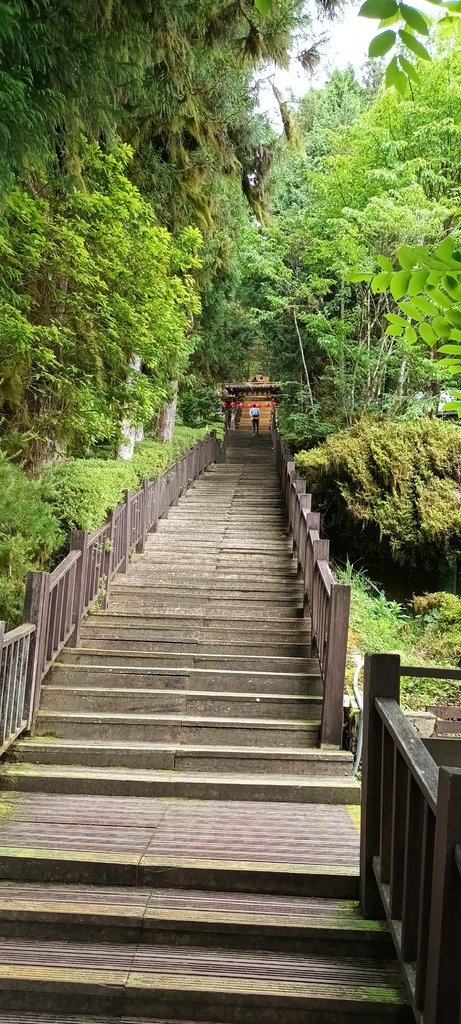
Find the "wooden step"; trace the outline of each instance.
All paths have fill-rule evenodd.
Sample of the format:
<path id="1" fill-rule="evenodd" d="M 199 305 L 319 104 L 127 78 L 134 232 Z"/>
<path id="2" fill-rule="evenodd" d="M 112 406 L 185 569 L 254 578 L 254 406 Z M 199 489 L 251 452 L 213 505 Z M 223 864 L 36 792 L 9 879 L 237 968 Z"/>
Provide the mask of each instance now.
<path id="1" fill-rule="evenodd" d="M 265 656 L 265 654 L 206 654 L 194 649 L 178 654 L 173 652 L 157 653 L 138 651 L 103 648 L 93 649 L 80 647 L 78 648 L 66 648 L 61 652 L 59 664 L 113 667 L 156 667 L 210 669 L 218 671 L 226 670 L 266 673 L 277 673 L 314 675 L 319 673 L 319 665 L 316 658 L 295 657 L 283 655 Z"/>
<path id="2" fill-rule="evenodd" d="M 139 797 L 164 797 L 170 799 L 261 801 L 355 805 L 360 798 L 360 787 L 355 779 L 327 775 L 323 777 L 305 776 L 268 775 L 258 774 L 253 776 L 247 772 L 238 774 L 172 770 L 165 770 L 93 767 L 56 764 L 48 765 L 26 763 L 0 768 L 0 785 L 10 791 Z"/>
<path id="3" fill-rule="evenodd" d="M 50 683 L 59 685 L 129 687 L 180 689 L 255 693 L 264 689 L 266 693 L 282 693 L 306 695 L 322 693 L 322 685 L 319 673 L 269 673 L 263 672 L 166 667 L 154 668 L 149 665 L 131 666 L 106 665 L 102 662 L 97 665 L 55 663 L 48 677 Z"/>
<path id="4" fill-rule="evenodd" d="M 301 720 L 258 718 L 203 717 L 184 714 L 153 713 L 91 712 L 49 711 L 40 709 L 36 717 L 34 731 L 37 736 L 50 734 L 62 738 L 79 738 L 109 740 L 143 740 L 147 742 L 159 742 L 196 743 L 251 746 L 298 747 L 313 746 L 318 740 L 320 720 L 310 719 Z"/>
<path id="5" fill-rule="evenodd" d="M 89 884 L 167 887 L 356 899 L 358 891 L 358 859 L 359 839 L 355 807 L 309 803 L 196 800 L 13 792 L 6 789 L 2 795 L 2 846 L 0 850 L 0 878 L 9 880 Z"/>
<path id="6" fill-rule="evenodd" d="M 178 714 L 197 717 L 262 718 L 292 720 L 319 720 L 322 707 L 322 697 L 313 695 L 305 696 L 285 694 L 251 694 L 231 692 L 180 690 L 145 688 L 100 686 L 92 688 L 52 685 L 43 685 L 40 706 L 42 711 L 56 711 L 137 714 L 161 713 Z"/>
<path id="7" fill-rule="evenodd" d="M 200 773 L 231 774 L 248 778 L 250 800 L 255 798 L 252 792 L 257 783 L 259 793 L 262 781 L 267 780 L 268 786 L 277 784 L 274 776 L 288 777 L 296 784 L 301 780 L 332 778 L 334 784 L 341 778 L 352 781 L 353 759 L 351 752 L 331 749 L 254 747 L 158 743 L 147 743 L 134 740 L 110 741 L 61 739 L 48 736 L 27 738 L 16 743 L 12 753 L 13 762 L 28 762 L 45 765 L 72 765 L 85 767 L 107 767 L 192 772 L 197 778 Z M 4 765 L 4 779 L 8 777 L 11 764 Z M 353 790 L 359 800 L 359 786 L 355 781 Z"/>
<path id="8" fill-rule="evenodd" d="M 22 1008 L 73 1012 L 150 1013 L 154 1004 L 156 1014 L 167 1019 L 182 1017 L 197 1021 L 225 1021 L 231 1024 L 248 1020 L 250 1012 L 257 1013 L 258 1024 L 291 1023 L 309 1020 L 315 1024 L 345 1013 L 353 1021 L 366 1008 L 369 1015 L 385 1013 L 384 1020 L 409 1021 L 404 994 L 395 963 L 365 958 L 344 957 L 338 962 L 335 958 L 256 951 L 215 950 L 207 947 L 136 944 L 41 942 L 4 938 L 0 945 L 0 988 L 3 1006 L 22 1004 Z"/>
<path id="9" fill-rule="evenodd" d="M 224 949 L 255 949 L 298 953 L 315 952 L 376 957 L 391 956 L 393 948 L 387 923 L 363 920 L 357 902 L 305 897 L 277 896 L 227 892 L 190 891 L 178 889 L 127 888 L 0 882 L 0 936 L 27 939 L 55 939 L 97 941 L 213 946 Z"/>

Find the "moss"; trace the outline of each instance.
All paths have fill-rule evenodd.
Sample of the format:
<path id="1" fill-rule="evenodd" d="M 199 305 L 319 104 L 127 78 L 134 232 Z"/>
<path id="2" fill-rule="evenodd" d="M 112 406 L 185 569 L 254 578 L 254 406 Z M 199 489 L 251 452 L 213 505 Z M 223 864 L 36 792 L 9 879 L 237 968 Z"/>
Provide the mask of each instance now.
<path id="1" fill-rule="evenodd" d="M 332 435 L 318 448 L 298 453 L 295 460 L 298 469 L 306 479 L 309 491 L 313 492 L 317 507 L 323 507 L 327 524 L 334 524 L 353 549 L 364 545 L 364 535 L 369 547 L 378 550 L 383 539 L 396 562 L 412 564 L 440 560 L 441 555 L 461 550 L 461 433 L 456 425 L 429 419 L 414 421 L 384 421 L 366 416 L 355 425 Z"/>

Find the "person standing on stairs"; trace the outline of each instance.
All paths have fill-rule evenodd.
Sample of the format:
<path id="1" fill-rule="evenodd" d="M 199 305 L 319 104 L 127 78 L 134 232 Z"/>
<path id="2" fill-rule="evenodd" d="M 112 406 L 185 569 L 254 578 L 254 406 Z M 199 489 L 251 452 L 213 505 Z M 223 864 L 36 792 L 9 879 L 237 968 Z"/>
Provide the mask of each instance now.
<path id="1" fill-rule="evenodd" d="M 252 422 L 253 430 L 253 434 L 259 434 L 259 415 L 260 417 L 259 407 L 253 402 L 249 412 Z"/>

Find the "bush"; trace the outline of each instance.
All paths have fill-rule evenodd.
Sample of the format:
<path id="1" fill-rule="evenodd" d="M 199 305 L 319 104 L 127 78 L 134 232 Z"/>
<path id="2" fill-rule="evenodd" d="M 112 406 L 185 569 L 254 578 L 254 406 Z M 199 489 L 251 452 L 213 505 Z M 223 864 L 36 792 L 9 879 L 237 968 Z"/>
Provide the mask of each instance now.
<path id="1" fill-rule="evenodd" d="M 39 483 L 28 478 L 22 470 L 8 461 L 4 455 L 0 453 L 0 619 L 6 620 L 8 629 L 22 620 L 25 573 L 30 569 L 40 570 L 46 568 L 63 543 L 64 535 L 51 509 L 42 499 Z"/>
<path id="2" fill-rule="evenodd" d="M 203 386 L 193 390 L 182 390 L 179 395 L 178 400 L 178 407 L 182 420 L 187 426 L 192 427 L 209 422 L 215 419 L 219 419 L 221 414 L 221 407 L 216 388 Z"/>
<path id="3" fill-rule="evenodd" d="M 295 461 L 317 503 L 325 509 L 326 531 L 341 537 L 349 553 L 355 558 L 363 554 L 364 549 L 390 552 L 394 560 L 403 564 L 438 563 L 441 557 L 460 550 L 461 518 L 461 431 L 457 425 L 433 419 L 423 419 L 413 422 L 380 420 L 368 417 L 351 427 L 332 435 L 318 448 L 298 453 Z"/>
<path id="4" fill-rule="evenodd" d="M 56 463 L 46 471 L 40 481 L 29 478 L 22 469 L 0 454 L 0 619 L 6 620 L 8 629 L 21 622 L 25 577 L 29 569 L 52 569 L 66 551 L 69 532 L 73 529 L 93 530 L 104 522 L 109 512 L 123 500 L 125 489 L 136 490 L 144 477 L 157 478 L 181 454 L 208 433 L 209 428 L 194 429 L 178 425 L 171 444 L 148 439 L 136 445 L 132 461 L 108 459 L 78 459 Z"/>
<path id="5" fill-rule="evenodd" d="M 42 492 L 45 498 L 50 504 L 63 529 L 67 532 L 75 528 L 91 531 L 104 522 L 109 512 L 123 500 L 125 490 L 136 490 L 144 478 L 157 478 L 188 448 L 207 433 L 207 429 L 195 430 L 180 425 L 175 431 L 173 441 L 169 443 L 146 439 L 135 446 L 133 459 L 129 461 L 109 459 L 76 459 L 66 463 L 57 463 L 44 474 Z"/>

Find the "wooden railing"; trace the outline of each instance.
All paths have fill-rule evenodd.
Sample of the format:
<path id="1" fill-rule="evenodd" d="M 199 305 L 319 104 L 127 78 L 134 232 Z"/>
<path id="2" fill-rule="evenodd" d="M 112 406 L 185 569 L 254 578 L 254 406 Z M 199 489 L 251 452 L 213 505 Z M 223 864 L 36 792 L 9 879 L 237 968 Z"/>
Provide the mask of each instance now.
<path id="1" fill-rule="evenodd" d="M 461 679 L 461 671 L 401 666 L 399 655 L 366 655 L 364 674 L 364 733 L 361 834 L 361 905 L 365 917 L 387 916 L 416 1019 L 424 1024 L 459 1024 L 461 1004 L 461 973 L 459 969 L 461 942 L 461 768 L 438 766 L 399 706 L 401 676 Z"/>
<path id="2" fill-rule="evenodd" d="M 329 541 L 320 537 L 320 514 L 312 511 L 312 496 L 306 493 L 306 483 L 299 475 L 291 458 L 289 447 L 282 437 L 273 416 L 271 428 L 272 440 L 293 542 L 293 550 L 304 579 L 304 613 L 311 615 L 312 637 L 318 654 L 323 682 L 323 707 L 320 739 L 323 746 L 341 747 L 343 731 L 344 711 L 344 690 L 350 599 L 350 587 L 340 583 L 336 580 L 329 563 Z"/>
<path id="3" fill-rule="evenodd" d="M 52 572 L 30 572 L 27 577 L 24 610 L 24 624 L 5 634 L 4 624 L 0 622 L 0 755 L 25 730 L 29 728 L 39 702 L 41 681 L 66 643 L 73 647 L 79 644 L 82 619 L 96 600 L 105 606 L 110 580 L 117 571 L 127 571 L 130 554 L 133 550 L 143 551 L 148 532 L 156 529 L 159 519 L 168 514 L 169 508 L 210 463 L 225 461 L 227 437 L 220 443 L 213 432 L 182 455 L 159 479 L 144 480 L 142 487 L 136 492 L 126 492 L 124 500 L 111 514 L 104 524 L 92 532 L 73 531 L 70 537 L 70 552 Z"/>

